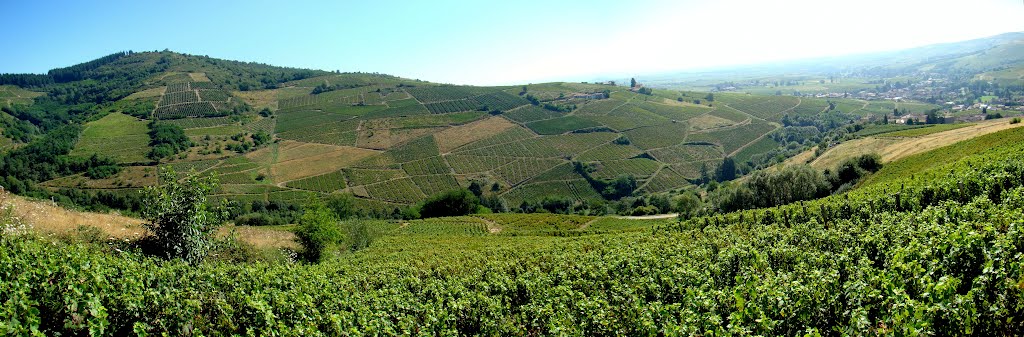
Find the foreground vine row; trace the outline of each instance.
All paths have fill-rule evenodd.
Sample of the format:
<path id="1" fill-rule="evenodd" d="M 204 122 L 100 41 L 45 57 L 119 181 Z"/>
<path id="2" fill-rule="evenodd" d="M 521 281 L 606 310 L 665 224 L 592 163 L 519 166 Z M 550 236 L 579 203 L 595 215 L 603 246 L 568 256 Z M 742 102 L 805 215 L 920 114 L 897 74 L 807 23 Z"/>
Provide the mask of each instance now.
<path id="1" fill-rule="evenodd" d="M 917 175 L 912 179 L 879 184 L 843 195 L 805 203 L 690 220 L 651 231 L 569 237 L 391 236 L 377 241 L 369 248 L 322 265 L 287 265 L 206 263 L 197 267 L 125 253 L 110 253 L 86 246 L 54 243 L 27 235 L 5 234 L 0 240 L 0 334 L 72 334 L 123 335 L 153 333 L 219 335 L 448 335 L 452 334 L 515 335 L 717 335 L 721 334 L 810 335 L 869 334 L 918 335 L 1015 335 L 1024 328 L 1024 145 L 1008 144 Z"/>

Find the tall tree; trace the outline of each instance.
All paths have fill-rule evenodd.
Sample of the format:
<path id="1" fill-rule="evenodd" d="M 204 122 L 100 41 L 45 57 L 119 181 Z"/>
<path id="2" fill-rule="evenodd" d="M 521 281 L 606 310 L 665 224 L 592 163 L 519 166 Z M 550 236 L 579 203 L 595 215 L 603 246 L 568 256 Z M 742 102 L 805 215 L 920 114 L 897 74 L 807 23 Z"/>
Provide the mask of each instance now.
<path id="1" fill-rule="evenodd" d="M 736 178 L 736 165 L 734 160 L 730 157 L 725 157 L 722 164 L 719 168 L 717 173 L 718 181 L 727 181 L 732 180 Z"/>

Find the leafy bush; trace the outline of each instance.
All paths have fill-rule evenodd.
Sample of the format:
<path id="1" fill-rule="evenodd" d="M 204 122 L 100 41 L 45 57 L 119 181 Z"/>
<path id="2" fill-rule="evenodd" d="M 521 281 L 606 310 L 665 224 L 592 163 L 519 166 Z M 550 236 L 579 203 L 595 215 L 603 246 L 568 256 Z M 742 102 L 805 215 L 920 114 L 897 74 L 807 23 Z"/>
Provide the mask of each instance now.
<path id="1" fill-rule="evenodd" d="M 673 198 L 673 207 L 676 212 L 678 212 L 680 219 L 688 219 L 696 215 L 699 210 L 701 203 L 700 197 L 690 192 L 686 192 Z"/>
<path id="2" fill-rule="evenodd" d="M 876 154 L 867 154 L 848 159 L 842 163 L 833 171 L 826 170 L 825 175 L 832 186 L 832 191 L 837 192 L 841 190 L 847 190 L 869 174 L 876 172 L 882 168 L 881 157 Z"/>
<path id="3" fill-rule="evenodd" d="M 1010 124 L 1019 124 L 1021 122 L 1021 118 L 1019 117 L 1014 117 L 1010 122 Z"/>
<path id="4" fill-rule="evenodd" d="M 311 202 L 306 208 L 300 220 L 296 232 L 296 236 L 300 245 L 304 248 L 303 255 L 304 259 L 310 262 L 321 262 L 333 248 L 341 242 L 343 238 L 339 226 L 339 221 L 335 214 L 323 204 L 318 202 Z"/>
<path id="5" fill-rule="evenodd" d="M 421 205 L 419 213 L 424 218 L 452 216 L 458 216 L 472 214 L 477 208 L 479 204 L 479 199 L 473 193 L 466 189 L 458 189 L 439 194 L 428 199 Z"/>
<path id="6" fill-rule="evenodd" d="M 214 178 L 209 176 L 201 177 L 194 173 L 189 174 L 183 179 L 179 180 L 175 171 L 169 167 L 164 167 L 159 171 L 160 185 L 148 187 L 144 190 L 146 207 L 143 211 L 143 217 L 148 221 L 144 225 L 151 235 L 150 240 L 156 253 L 167 258 L 180 258 L 192 264 L 199 263 L 213 246 L 213 234 L 222 222 L 222 214 L 217 210 L 212 209 L 207 203 L 207 195 L 217 186 Z"/>
<path id="7" fill-rule="evenodd" d="M 354 197 L 350 194 L 332 194 L 326 198 L 326 206 L 334 212 L 339 219 L 345 219 L 356 216 L 358 214 L 358 210 L 354 203 Z"/>
<path id="8" fill-rule="evenodd" d="M 86 170 L 85 175 L 90 178 L 95 179 L 102 179 L 107 178 L 116 174 L 121 171 L 121 167 L 116 165 L 105 165 L 103 166 L 91 167 Z"/>
<path id="9" fill-rule="evenodd" d="M 346 222 L 347 235 L 347 239 L 346 243 L 350 251 L 357 251 L 369 247 L 373 240 L 368 224 L 366 222 L 359 220 L 354 220 Z"/>

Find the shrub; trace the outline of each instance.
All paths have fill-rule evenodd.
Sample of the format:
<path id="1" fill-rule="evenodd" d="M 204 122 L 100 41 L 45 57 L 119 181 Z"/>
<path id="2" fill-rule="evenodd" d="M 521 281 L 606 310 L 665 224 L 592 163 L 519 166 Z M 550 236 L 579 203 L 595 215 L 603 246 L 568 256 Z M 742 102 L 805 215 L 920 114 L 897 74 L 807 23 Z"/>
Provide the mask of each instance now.
<path id="1" fill-rule="evenodd" d="M 346 222 L 347 236 L 347 245 L 349 250 L 354 251 L 360 250 L 369 246 L 373 240 L 372 236 L 369 230 L 369 226 L 364 221 L 356 220 Z"/>
<path id="2" fill-rule="evenodd" d="M 838 191 L 843 185 L 854 185 L 864 177 L 881 169 L 882 165 L 880 156 L 876 154 L 867 154 L 846 160 L 837 167 L 834 172 L 826 171 L 825 174 L 832 186 L 832 191 Z"/>
<path id="3" fill-rule="evenodd" d="M 328 252 L 341 242 L 342 236 L 338 224 L 338 219 L 333 212 L 320 202 L 312 202 L 306 206 L 303 214 L 300 219 L 296 232 L 297 240 L 304 249 L 303 254 L 304 259 L 310 262 L 319 262 L 323 260 Z"/>
<path id="4" fill-rule="evenodd" d="M 107 178 L 116 174 L 121 171 L 121 167 L 116 165 L 105 165 L 103 166 L 89 167 L 84 174 L 91 179 L 102 179 Z"/>
<path id="5" fill-rule="evenodd" d="M 326 204 L 327 207 L 332 210 L 339 219 L 344 219 L 356 216 L 358 211 L 354 203 L 354 197 L 350 194 L 333 194 L 327 197 Z"/>
<path id="6" fill-rule="evenodd" d="M 698 196 L 690 192 L 686 192 L 673 198 L 673 206 L 675 211 L 678 212 L 679 219 L 688 219 L 696 215 L 701 202 Z"/>
<path id="7" fill-rule="evenodd" d="M 1010 122 L 1010 124 L 1019 124 L 1021 122 L 1021 118 L 1019 117 L 1014 117 Z"/>
<path id="8" fill-rule="evenodd" d="M 658 212 L 657 207 L 650 205 L 645 206 L 638 206 L 631 210 L 630 215 L 635 216 L 641 216 L 657 214 Z"/>
<path id="9" fill-rule="evenodd" d="M 466 189 L 458 189 L 439 194 L 426 200 L 420 208 L 419 214 L 424 218 L 467 215 L 474 212 L 479 204 L 479 199 L 473 193 Z"/>
<path id="10" fill-rule="evenodd" d="M 150 240 L 156 253 L 167 258 L 180 258 L 192 264 L 199 263 L 213 246 L 213 236 L 223 217 L 220 211 L 211 209 L 207 202 L 207 195 L 217 186 L 214 178 L 209 176 L 201 177 L 193 172 L 180 181 L 173 169 L 167 167 L 160 169 L 159 176 L 162 184 L 146 188 L 144 192 L 145 203 L 148 207 L 143 210 L 143 217 L 148 221 L 143 225 L 151 235 Z"/>

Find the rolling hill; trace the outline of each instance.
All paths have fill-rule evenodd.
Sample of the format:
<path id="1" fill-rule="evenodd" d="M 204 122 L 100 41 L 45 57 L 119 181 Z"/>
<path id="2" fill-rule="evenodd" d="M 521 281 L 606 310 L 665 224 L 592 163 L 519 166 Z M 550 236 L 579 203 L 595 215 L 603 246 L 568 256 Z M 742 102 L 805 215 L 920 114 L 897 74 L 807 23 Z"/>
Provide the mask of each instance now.
<path id="1" fill-rule="evenodd" d="M 603 191 L 604 182 L 626 176 L 636 181 L 632 194 L 639 195 L 686 189 L 729 156 L 750 167 L 764 166 L 785 157 L 786 133 L 795 127 L 813 125 L 793 120 L 834 120 L 795 141 L 802 148 L 836 127 L 886 110 L 869 101 L 723 94 L 711 98 L 702 93 L 658 90 L 645 95 L 620 86 L 580 83 L 549 83 L 502 87 L 483 87 L 444 85 L 378 74 L 311 71 L 229 61 L 165 51 L 121 54 L 50 72 L 40 85 L 25 85 L 19 97 L 52 93 L 38 103 L 5 112 L 4 116 L 26 115 L 46 105 L 81 106 L 87 110 L 70 121 L 82 123 L 68 156 L 83 161 L 94 155 L 112 160 L 124 168 L 111 176 L 91 177 L 85 172 L 69 170 L 40 178 L 37 183 L 49 192 L 71 196 L 83 194 L 124 195 L 154 183 L 156 165 L 169 165 L 179 170 L 219 175 L 221 184 L 216 197 L 226 200 L 300 203 L 318 194 L 347 193 L 356 196 L 361 207 L 386 211 L 407 206 L 437 193 L 475 183 L 484 187 L 484 192 L 510 208 L 548 198 L 561 198 L 577 203 L 598 203 L 610 198 Z M 191 143 L 183 151 L 153 159 L 154 146 L 147 132 L 157 124 L 180 126 Z M 99 79 L 107 79 L 104 93 L 90 86 Z"/>

